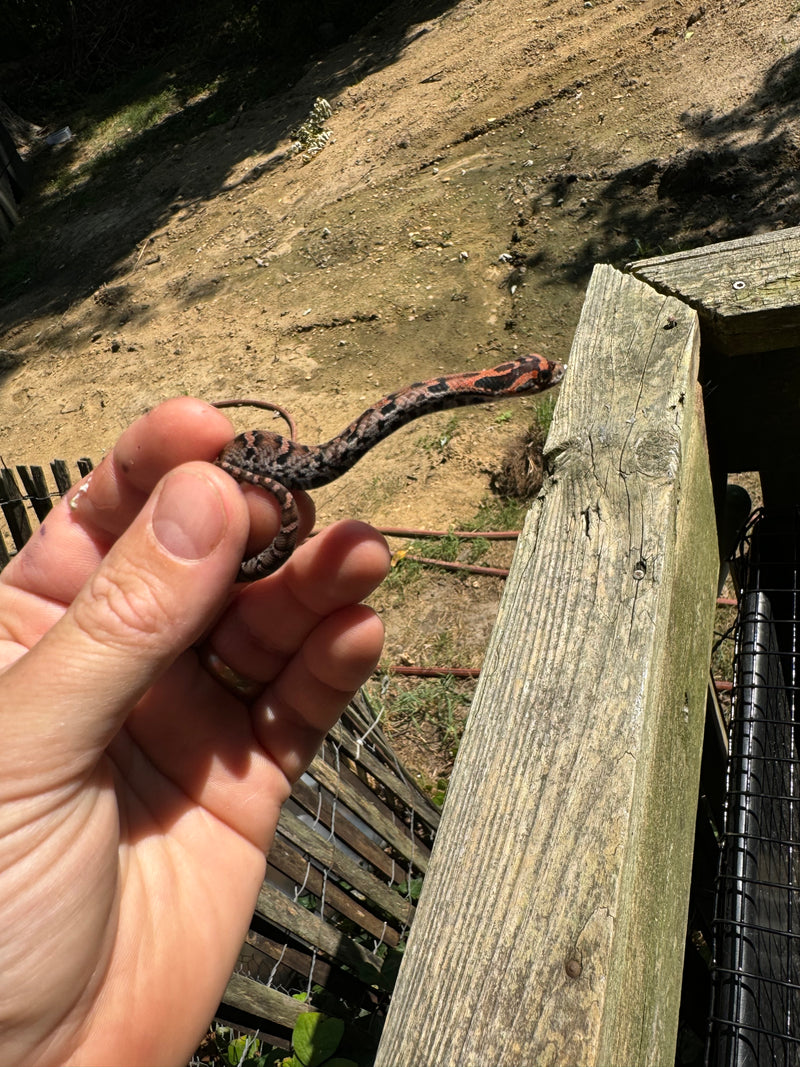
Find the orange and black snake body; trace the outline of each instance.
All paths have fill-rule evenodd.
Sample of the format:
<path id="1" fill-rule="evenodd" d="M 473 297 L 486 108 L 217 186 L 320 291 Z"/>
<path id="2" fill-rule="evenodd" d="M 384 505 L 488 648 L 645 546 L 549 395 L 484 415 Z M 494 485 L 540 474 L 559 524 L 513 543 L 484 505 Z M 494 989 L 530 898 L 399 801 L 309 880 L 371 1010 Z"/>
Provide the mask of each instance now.
<path id="1" fill-rule="evenodd" d="M 274 494 L 281 505 L 281 527 L 275 540 L 258 555 L 243 562 L 239 575 L 240 581 L 252 581 L 275 572 L 289 557 L 297 544 L 298 514 L 291 491 L 314 489 L 332 482 L 346 472 L 373 447 L 403 425 L 426 414 L 455 407 L 488 402 L 502 398 L 529 395 L 546 390 L 559 382 L 565 371 L 564 365 L 532 353 L 522 358 L 480 371 L 453 374 L 414 384 L 381 398 L 328 442 L 313 446 L 304 445 L 269 431 L 253 430 L 238 435 L 220 453 L 215 463 L 238 481 L 254 484 Z"/>

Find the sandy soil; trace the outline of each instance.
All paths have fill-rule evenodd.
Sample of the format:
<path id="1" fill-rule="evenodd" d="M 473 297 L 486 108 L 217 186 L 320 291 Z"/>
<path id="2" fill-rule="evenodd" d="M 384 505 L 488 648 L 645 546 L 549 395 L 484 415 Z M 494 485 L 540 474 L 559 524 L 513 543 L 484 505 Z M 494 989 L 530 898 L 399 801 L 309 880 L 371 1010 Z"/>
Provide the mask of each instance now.
<path id="1" fill-rule="evenodd" d="M 331 436 L 375 398 L 415 379 L 492 364 L 529 349 L 566 359 L 591 268 L 800 222 L 798 101 L 800 97 L 800 18 L 791 0 L 527 0 L 463 0 L 439 4 L 397 5 L 356 39 L 320 58 L 289 92 L 186 141 L 165 139 L 171 119 L 163 122 L 155 151 L 146 137 L 132 143 L 82 191 L 59 197 L 52 181 L 0 263 L 7 265 L 23 246 L 36 249 L 30 278 L 15 284 L 0 310 L 0 431 L 8 464 L 101 455 L 130 420 L 168 395 L 190 393 L 203 397 L 254 396 L 277 401 L 293 411 L 302 441 Z M 533 400 L 432 416 L 394 435 L 348 476 L 315 495 L 322 521 L 352 514 L 380 524 L 453 527 L 473 517 L 509 440 L 530 420 Z M 434 577 L 379 600 L 389 628 L 388 659 L 432 660 L 444 633 L 458 632 L 449 655 L 464 665 L 479 663 L 501 590 L 497 580 Z M 331 103 L 331 142 L 308 163 L 289 150 L 290 135 L 320 95 Z M 42 166 L 78 174 L 89 159 L 79 137 Z M 237 427 L 253 424 L 249 412 L 240 412 Z"/>

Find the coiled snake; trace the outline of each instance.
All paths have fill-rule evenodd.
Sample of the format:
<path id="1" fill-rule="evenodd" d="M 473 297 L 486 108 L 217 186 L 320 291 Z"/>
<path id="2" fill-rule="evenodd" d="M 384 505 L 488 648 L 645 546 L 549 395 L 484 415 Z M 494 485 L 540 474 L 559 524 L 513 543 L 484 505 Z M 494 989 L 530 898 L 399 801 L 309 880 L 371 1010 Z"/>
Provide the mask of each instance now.
<path id="1" fill-rule="evenodd" d="M 239 574 L 239 581 L 252 581 L 274 572 L 287 560 L 295 548 L 298 529 L 298 514 L 291 491 L 318 488 L 340 477 L 373 447 L 403 425 L 423 415 L 458 406 L 490 402 L 500 398 L 527 395 L 543 391 L 558 383 L 564 375 L 565 366 L 531 353 L 522 358 L 480 371 L 453 374 L 414 384 L 380 399 L 327 443 L 309 447 L 269 431 L 253 430 L 238 435 L 222 451 L 215 462 L 236 480 L 253 484 L 274 493 L 281 507 L 281 525 L 278 535 L 268 547 L 258 555 L 243 562 Z"/>

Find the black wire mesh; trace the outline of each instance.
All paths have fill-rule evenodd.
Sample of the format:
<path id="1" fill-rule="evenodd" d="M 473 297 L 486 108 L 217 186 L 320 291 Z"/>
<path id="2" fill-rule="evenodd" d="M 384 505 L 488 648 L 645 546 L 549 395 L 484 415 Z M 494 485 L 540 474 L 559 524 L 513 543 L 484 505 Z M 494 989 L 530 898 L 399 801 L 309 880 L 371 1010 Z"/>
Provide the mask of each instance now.
<path id="1" fill-rule="evenodd" d="M 800 756 L 798 752 L 798 673 L 800 669 L 800 509 L 782 513 L 758 512 L 750 524 L 734 565 L 740 600 L 737 630 L 725 826 L 714 926 L 714 992 L 707 1059 L 710 1067 L 780 1067 L 800 1064 Z"/>

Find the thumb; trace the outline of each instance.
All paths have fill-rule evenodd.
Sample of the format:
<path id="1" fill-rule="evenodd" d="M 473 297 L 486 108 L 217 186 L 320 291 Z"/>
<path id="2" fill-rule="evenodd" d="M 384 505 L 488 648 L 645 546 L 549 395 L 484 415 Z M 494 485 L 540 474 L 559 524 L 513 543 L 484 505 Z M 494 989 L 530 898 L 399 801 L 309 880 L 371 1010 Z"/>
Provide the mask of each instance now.
<path id="1" fill-rule="evenodd" d="M 16 709 L 11 722 L 11 737 L 4 738 L 5 757 L 35 763 L 38 771 L 70 761 L 93 763 L 138 699 L 185 648 L 197 639 L 224 605 L 241 560 L 248 528 L 246 504 L 238 488 L 224 473 L 207 464 L 195 463 L 176 468 L 164 477 L 127 531 L 118 539 L 57 624 L 3 676 L 7 707 Z"/>

